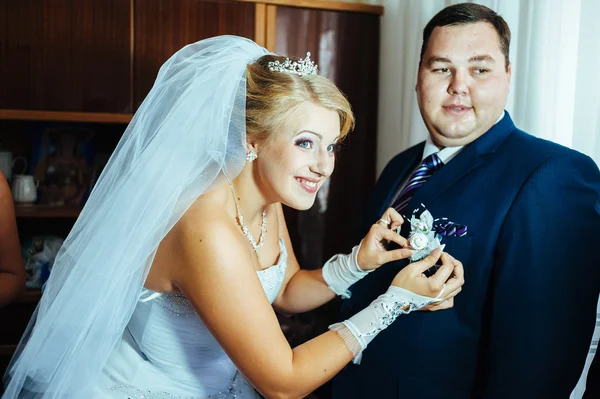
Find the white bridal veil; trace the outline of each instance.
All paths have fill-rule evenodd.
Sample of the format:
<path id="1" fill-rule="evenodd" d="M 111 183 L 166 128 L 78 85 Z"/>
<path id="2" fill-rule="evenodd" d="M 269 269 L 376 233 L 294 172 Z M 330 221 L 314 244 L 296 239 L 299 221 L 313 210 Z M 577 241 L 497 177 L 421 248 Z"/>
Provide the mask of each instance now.
<path id="1" fill-rule="evenodd" d="M 198 196 L 223 181 L 226 174 L 231 180 L 242 170 L 245 158 L 245 127 L 246 65 L 269 52 L 248 39 L 231 36 L 220 36 L 188 45 L 176 53 L 162 66 L 152 89 L 131 121 L 71 232 L 60 250 L 42 298 L 7 373 L 7 387 L 3 398 L 86 398 L 86 391 L 98 377 L 111 351 L 118 342 L 133 312 L 158 244 Z"/>

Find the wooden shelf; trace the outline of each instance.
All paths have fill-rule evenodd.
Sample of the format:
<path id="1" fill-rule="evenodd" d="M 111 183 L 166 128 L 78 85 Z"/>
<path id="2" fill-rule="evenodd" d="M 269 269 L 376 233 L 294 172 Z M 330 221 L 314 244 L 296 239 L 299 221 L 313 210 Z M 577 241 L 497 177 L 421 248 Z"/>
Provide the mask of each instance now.
<path id="1" fill-rule="evenodd" d="M 132 118 L 133 114 L 105 113 L 79 112 L 45 111 L 21 110 L 14 110 L 0 109 L 0 119 L 16 120 L 49 121 L 85 122 L 108 123 L 121 123 L 125 124 L 130 122 Z"/>
<path id="2" fill-rule="evenodd" d="M 383 6 L 351 2 L 343 1 L 321 0 L 237 0 L 241 2 L 247 2 L 270 5 L 296 7 L 318 9 L 324 10 L 345 11 L 368 13 L 372 14 L 383 15 L 384 11 L 384 7 Z"/>
<path id="3" fill-rule="evenodd" d="M 81 208 L 77 207 L 57 206 L 31 205 L 15 205 L 15 213 L 17 218 L 77 218 L 81 212 Z"/>

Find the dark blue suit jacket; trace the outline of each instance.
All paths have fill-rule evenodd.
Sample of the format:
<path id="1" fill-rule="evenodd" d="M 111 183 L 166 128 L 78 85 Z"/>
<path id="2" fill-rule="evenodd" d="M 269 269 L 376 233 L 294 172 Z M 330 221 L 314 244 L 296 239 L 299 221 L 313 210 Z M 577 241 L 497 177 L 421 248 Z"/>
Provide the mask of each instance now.
<path id="1" fill-rule="evenodd" d="M 468 398 L 529 399 L 567 398 L 581 376 L 595 323 L 595 308 L 600 288 L 599 254 L 600 242 L 600 173 L 595 163 L 585 155 L 519 131 L 507 112 L 503 119 L 482 136 L 467 146 L 418 190 L 404 211 L 408 214 L 423 203 L 436 219 L 443 217 L 468 226 L 467 237 L 444 237 L 445 250 L 464 263 L 465 284 L 452 309 L 434 312 L 421 311 L 401 316 L 375 339 L 364 352 L 361 365 L 348 365 L 333 381 L 333 399 L 365 398 L 442 399 Z M 420 143 L 392 159 L 377 182 L 362 233 L 384 212 L 397 188 L 421 160 L 424 144 Z M 347 318 L 364 308 L 388 287 L 394 276 L 407 262 L 401 261 L 383 266 L 352 287 L 352 297 L 342 304 L 341 319 Z"/>

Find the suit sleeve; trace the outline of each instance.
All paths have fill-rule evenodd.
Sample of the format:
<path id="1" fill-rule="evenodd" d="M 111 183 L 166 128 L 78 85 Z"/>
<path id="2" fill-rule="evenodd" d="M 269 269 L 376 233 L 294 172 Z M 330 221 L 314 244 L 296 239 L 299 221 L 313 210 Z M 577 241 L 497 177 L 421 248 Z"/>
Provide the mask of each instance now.
<path id="1" fill-rule="evenodd" d="M 592 159 L 577 153 L 570 153 L 548 159 L 534 170 L 520 190 L 507 215 L 497 243 L 494 266 L 486 309 L 487 333 L 482 343 L 482 367 L 476 397 L 493 398 L 568 398 L 582 372 L 595 324 L 596 304 L 600 287 L 600 221 L 599 208 L 600 174 Z"/>

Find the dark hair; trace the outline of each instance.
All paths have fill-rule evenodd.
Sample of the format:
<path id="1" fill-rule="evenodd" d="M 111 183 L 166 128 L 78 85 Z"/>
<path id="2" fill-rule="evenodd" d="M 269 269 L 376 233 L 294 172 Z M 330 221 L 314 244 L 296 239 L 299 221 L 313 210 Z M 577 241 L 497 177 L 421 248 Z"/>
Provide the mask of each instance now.
<path id="1" fill-rule="evenodd" d="M 427 48 L 430 36 L 435 28 L 439 27 L 470 24 L 480 22 L 486 22 L 492 25 L 498 36 L 500 48 L 505 57 L 505 67 L 508 68 L 511 33 L 507 23 L 501 16 L 491 9 L 482 5 L 470 3 L 462 3 L 449 6 L 439 12 L 428 22 L 423 31 L 423 41 L 421 49 L 419 65 L 420 66 Z"/>

